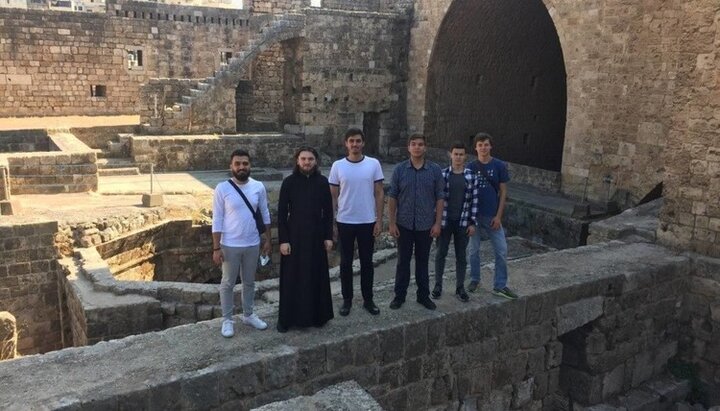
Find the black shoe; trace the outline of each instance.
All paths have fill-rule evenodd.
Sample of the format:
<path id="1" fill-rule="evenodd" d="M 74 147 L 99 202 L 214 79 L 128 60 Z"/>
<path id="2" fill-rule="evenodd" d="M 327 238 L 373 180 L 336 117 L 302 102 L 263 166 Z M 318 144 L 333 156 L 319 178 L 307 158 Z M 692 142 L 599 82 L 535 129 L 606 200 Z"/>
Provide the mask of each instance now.
<path id="1" fill-rule="evenodd" d="M 419 299 L 418 298 L 417 302 L 422 305 L 426 308 L 430 310 L 434 310 L 436 309 L 436 305 L 430 298 L 426 297 L 425 298 Z"/>
<path id="2" fill-rule="evenodd" d="M 472 293 L 476 292 L 479 286 L 479 282 L 475 281 L 471 281 L 469 284 L 468 289 L 468 291 Z"/>
<path id="3" fill-rule="evenodd" d="M 348 299 L 349 300 L 344 300 L 342 305 L 339 310 L 339 314 L 342 316 L 346 316 L 349 315 L 352 305 L 352 300 Z"/>
<path id="4" fill-rule="evenodd" d="M 456 297 L 462 302 L 467 302 L 469 301 L 469 297 L 464 288 L 458 288 L 456 291 Z"/>
<path id="5" fill-rule="evenodd" d="M 398 299 L 400 298 L 395 297 L 391 302 L 389 306 L 390 308 L 395 310 L 400 308 L 404 303 L 404 300 Z"/>
<path id="6" fill-rule="evenodd" d="M 276 327 L 278 332 L 281 333 L 285 333 L 288 331 L 288 327 L 283 326 L 280 322 L 278 322 Z"/>
<path id="7" fill-rule="evenodd" d="M 372 300 L 366 300 L 363 305 L 366 311 L 373 315 L 378 315 L 380 312 L 379 308 L 376 305 Z"/>
<path id="8" fill-rule="evenodd" d="M 442 291 L 442 287 L 438 284 L 436 284 L 431 294 L 432 298 L 437 299 L 438 299 L 441 297 Z"/>

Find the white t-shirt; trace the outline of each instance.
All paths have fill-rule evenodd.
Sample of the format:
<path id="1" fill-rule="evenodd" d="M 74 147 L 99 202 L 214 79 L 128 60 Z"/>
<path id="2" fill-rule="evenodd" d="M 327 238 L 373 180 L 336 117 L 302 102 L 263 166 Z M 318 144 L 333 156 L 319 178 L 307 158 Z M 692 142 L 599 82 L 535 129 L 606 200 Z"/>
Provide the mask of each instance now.
<path id="1" fill-rule="evenodd" d="M 225 246 L 232 247 L 249 247 L 259 245 L 260 239 L 252 212 L 248 208 L 241 196 L 227 180 L 216 185 L 213 197 L 213 210 L 212 233 L 222 233 L 220 243 Z M 265 224 L 270 225 L 270 216 L 266 189 L 262 183 L 249 177 L 247 183 L 238 186 L 255 210 L 259 207 Z"/>
<path id="2" fill-rule="evenodd" d="M 359 162 L 352 162 L 346 158 L 334 161 L 328 178 L 330 185 L 339 186 L 339 191 L 337 221 L 346 224 L 366 224 L 376 222 L 374 186 L 376 182 L 384 181 L 381 165 L 377 159 L 365 156 Z"/>

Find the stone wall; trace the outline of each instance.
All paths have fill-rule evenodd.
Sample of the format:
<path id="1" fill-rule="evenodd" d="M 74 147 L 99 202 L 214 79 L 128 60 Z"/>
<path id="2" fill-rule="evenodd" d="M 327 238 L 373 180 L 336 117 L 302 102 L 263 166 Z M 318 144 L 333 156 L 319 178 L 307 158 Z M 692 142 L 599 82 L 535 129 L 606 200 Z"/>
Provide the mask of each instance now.
<path id="1" fill-rule="evenodd" d="M 18 153 L 11 153 L 6 155 L 8 164 L 10 188 L 14 194 L 49 194 L 96 191 L 98 182 L 97 165 L 97 154 L 69 133 L 54 133 L 48 136 L 50 152 Z"/>
<path id="2" fill-rule="evenodd" d="M 34 223 L 11 225 L 0 219 L 0 292 L 0 311 L 8 311 L 16 317 L 18 332 L 18 352 L 23 355 L 47 352 L 63 348 L 61 321 L 60 317 L 62 292 L 58 287 L 58 266 L 56 261 L 57 255 L 54 242 L 54 236 L 58 227 L 56 222 Z"/>
<path id="3" fill-rule="evenodd" d="M 171 221 L 97 246 L 98 252 L 108 264 L 115 278 L 119 280 L 148 281 L 171 281 L 197 283 L 219 282 L 221 271 L 212 261 L 212 239 L 210 226 L 192 226 L 192 221 Z"/>
<path id="4" fill-rule="evenodd" d="M 151 78 L 170 77 L 194 78 L 210 76 L 220 63 L 220 50 L 235 47 L 245 42 L 249 28 L 249 15 L 247 11 L 200 8 L 188 8 L 145 2 L 108 3 L 108 15 L 73 13 L 43 10 L 16 10 L 0 9 L 0 18 L 4 23 L 0 29 L 0 36 L 4 41 L 0 46 L 0 58 L 3 68 L 0 72 L 0 94 L 6 96 L 0 103 L 0 116 L 135 114 L 140 85 Z M 128 68 L 127 57 L 128 51 L 142 51 L 142 67 Z M 92 87 L 105 86 L 104 91 Z"/>
<path id="5" fill-rule="evenodd" d="M 720 67 L 717 50 L 720 43 L 720 25 L 718 5 L 712 1 L 695 0 L 682 3 L 682 8 L 675 13 L 674 19 L 678 37 L 672 48 L 678 53 L 677 62 L 672 65 L 674 80 L 674 93 L 667 99 L 674 109 L 662 130 L 666 136 L 666 147 L 662 160 L 664 167 L 664 186 L 665 205 L 661 215 L 661 224 L 658 231 L 658 238 L 662 243 L 676 248 L 687 249 L 720 258 L 720 191 L 720 97 L 720 86 L 718 82 Z"/>
<path id="6" fill-rule="evenodd" d="M 119 134 L 127 134 L 135 131 L 135 126 L 112 126 L 108 127 L 101 126 L 97 127 L 77 128 L 71 128 L 69 132 L 90 148 L 108 151 L 111 143 L 117 142 Z"/>
<path id="7" fill-rule="evenodd" d="M 404 108 L 405 92 L 404 76 L 407 69 L 407 37 L 410 27 L 409 17 L 403 13 L 386 14 L 338 11 L 326 9 L 307 9 L 306 14 L 305 43 L 303 54 L 302 104 L 298 111 L 298 122 L 311 145 L 327 147 L 328 151 L 344 152 L 342 135 L 349 126 L 363 127 L 365 118 L 372 113 L 380 116 L 375 132 L 381 140 L 374 145 L 386 148 L 405 134 Z"/>
<path id="8" fill-rule="evenodd" d="M 238 148 L 244 148 L 248 150 L 254 165 L 262 167 L 292 167 L 294 150 L 303 143 L 301 138 L 289 135 L 273 134 L 264 135 L 259 134 L 248 136 L 237 135 L 179 136 L 147 137 L 133 135 L 130 139 L 130 153 L 136 164 L 147 163 L 153 163 L 156 171 L 178 171 L 227 169 L 229 162 L 229 153 Z"/>
<path id="9" fill-rule="evenodd" d="M 49 139 L 45 130 L 24 130 L 22 131 L 0 131 L 0 153 L 23 152 L 50 151 Z"/>
<path id="10" fill-rule="evenodd" d="M 720 260 L 706 257 L 698 257 L 694 260 L 692 276 L 690 280 L 689 292 L 685 295 L 682 313 L 679 321 L 683 331 L 680 341 L 680 352 L 682 360 L 697 367 L 698 376 L 706 385 L 704 390 L 709 400 L 715 403 L 720 403 Z"/>
<path id="11" fill-rule="evenodd" d="M 652 245 L 611 243 L 542 255 L 510 263 L 512 271 L 528 280 L 523 298 L 513 301 L 478 298 L 465 305 L 448 304 L 433 313 L 412 304 L 368 322 L 364 315 L 335 320 L 322 330 L 283 334 L 254 332 L 236 334 L 232 344 L 219 343 L 220 336 L 209 333 L 220 321 L 172 329 L 62 353 L 52 353 L 41 359 L 29 358 L 0 365 L 0 379 L 10 374 L 8 395 L 0 399 L 0 406 L 51 407 L 63 398 L 63 405 L 116 407 L 120 402 L 150 409 L 217 407 L 250 409 L 267 403 L 314 392 L 341 381 L 355 380 L 387 410 L 473 407 L 479 409 L 554 409 L 556 398 L 571 395 L 577 408 L 611 398 L 658 375 L 677 348 L 678 328 L 673 326 L 689 272 L 690 258 L 669 255 L 666 249 Z M 34 386 L 38 395 L 22 397 L 15 387 Z M 73 400 L 67 400 L 66 373 L 72 372 Z M 238 344 L 252 349 L 237 351 Z M 123 378 L 130 373 L 137 378 Z"/>

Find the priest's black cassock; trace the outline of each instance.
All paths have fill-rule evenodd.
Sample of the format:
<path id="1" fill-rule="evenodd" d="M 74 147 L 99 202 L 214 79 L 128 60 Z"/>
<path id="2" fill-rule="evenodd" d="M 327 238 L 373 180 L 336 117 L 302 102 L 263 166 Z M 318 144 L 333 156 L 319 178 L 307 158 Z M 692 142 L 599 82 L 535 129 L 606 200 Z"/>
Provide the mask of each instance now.
<path id="1" fill-rule="evenodd" d="M 308 176 L 296 170 L 293 174 L 284 179 L 280 192 L 278 208 L 278 229 L 280 243 L 290 243 L 291 249 L 290 255 L 281 256 L 279 324 L 285 327 L 293 327 L 321 326 L 334 317 L 331 297 L 327 254 L 324 244 L 324 240 L 332 240 L 332 200 L 327 178 L 316 171 Z"/>

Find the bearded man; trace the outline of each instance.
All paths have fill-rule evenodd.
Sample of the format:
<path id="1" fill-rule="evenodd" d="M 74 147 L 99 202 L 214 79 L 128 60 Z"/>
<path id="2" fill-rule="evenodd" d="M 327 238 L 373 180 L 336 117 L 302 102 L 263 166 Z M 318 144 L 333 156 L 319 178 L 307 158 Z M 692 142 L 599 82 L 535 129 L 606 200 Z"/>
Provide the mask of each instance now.
<path id="1" fill-rule="evenodd" d="M 250 177 L 251 165 L 249 152 L 239 149 L 232 152 L 230 159 L 230 169 L 232 178 L 217 185 L 214 192 L 213 203 L 212 235 L 213 239 L 213 261 L 222 267 L 222 278 L 219 290 L 223 319 L 221 335 L 230 338 L 235 334 L 233 317 L 234 309 L 234 297 L 233 290 L 239 274 L 242 282 L 242 296 L 243 314 L 240 320 L 245 324 L 260 330 L 266 329 L 268 325 L 253 312 L 255 287 L 254 282 L 262 241 L 262 254 L 269 257 L 271 251 L 270 230 L 270 216 L 266 189 L 262 183 Z M 262 235 L 258 227 L 263 227 L 256 220 L 256 213 L 261 216 L 265 229 Z"/>
<path id="2" fill-rule="evenodd" d="M 318 153 L 313 147 L 302 147 L 295 152 L 296 165 L 292 174 L 284 179 L 280 189 L 278 208 L 278 228 L 281 258 L 279 315 L 276 329 L 280 332 L 285 332 L 291 327 L 320 327 L 334 317 L 331 296 L 329 277 L 327 252 L 332 249 L 333 221 L 332 198 L 327 178 L 321 175 L 318 170 Z"/>

